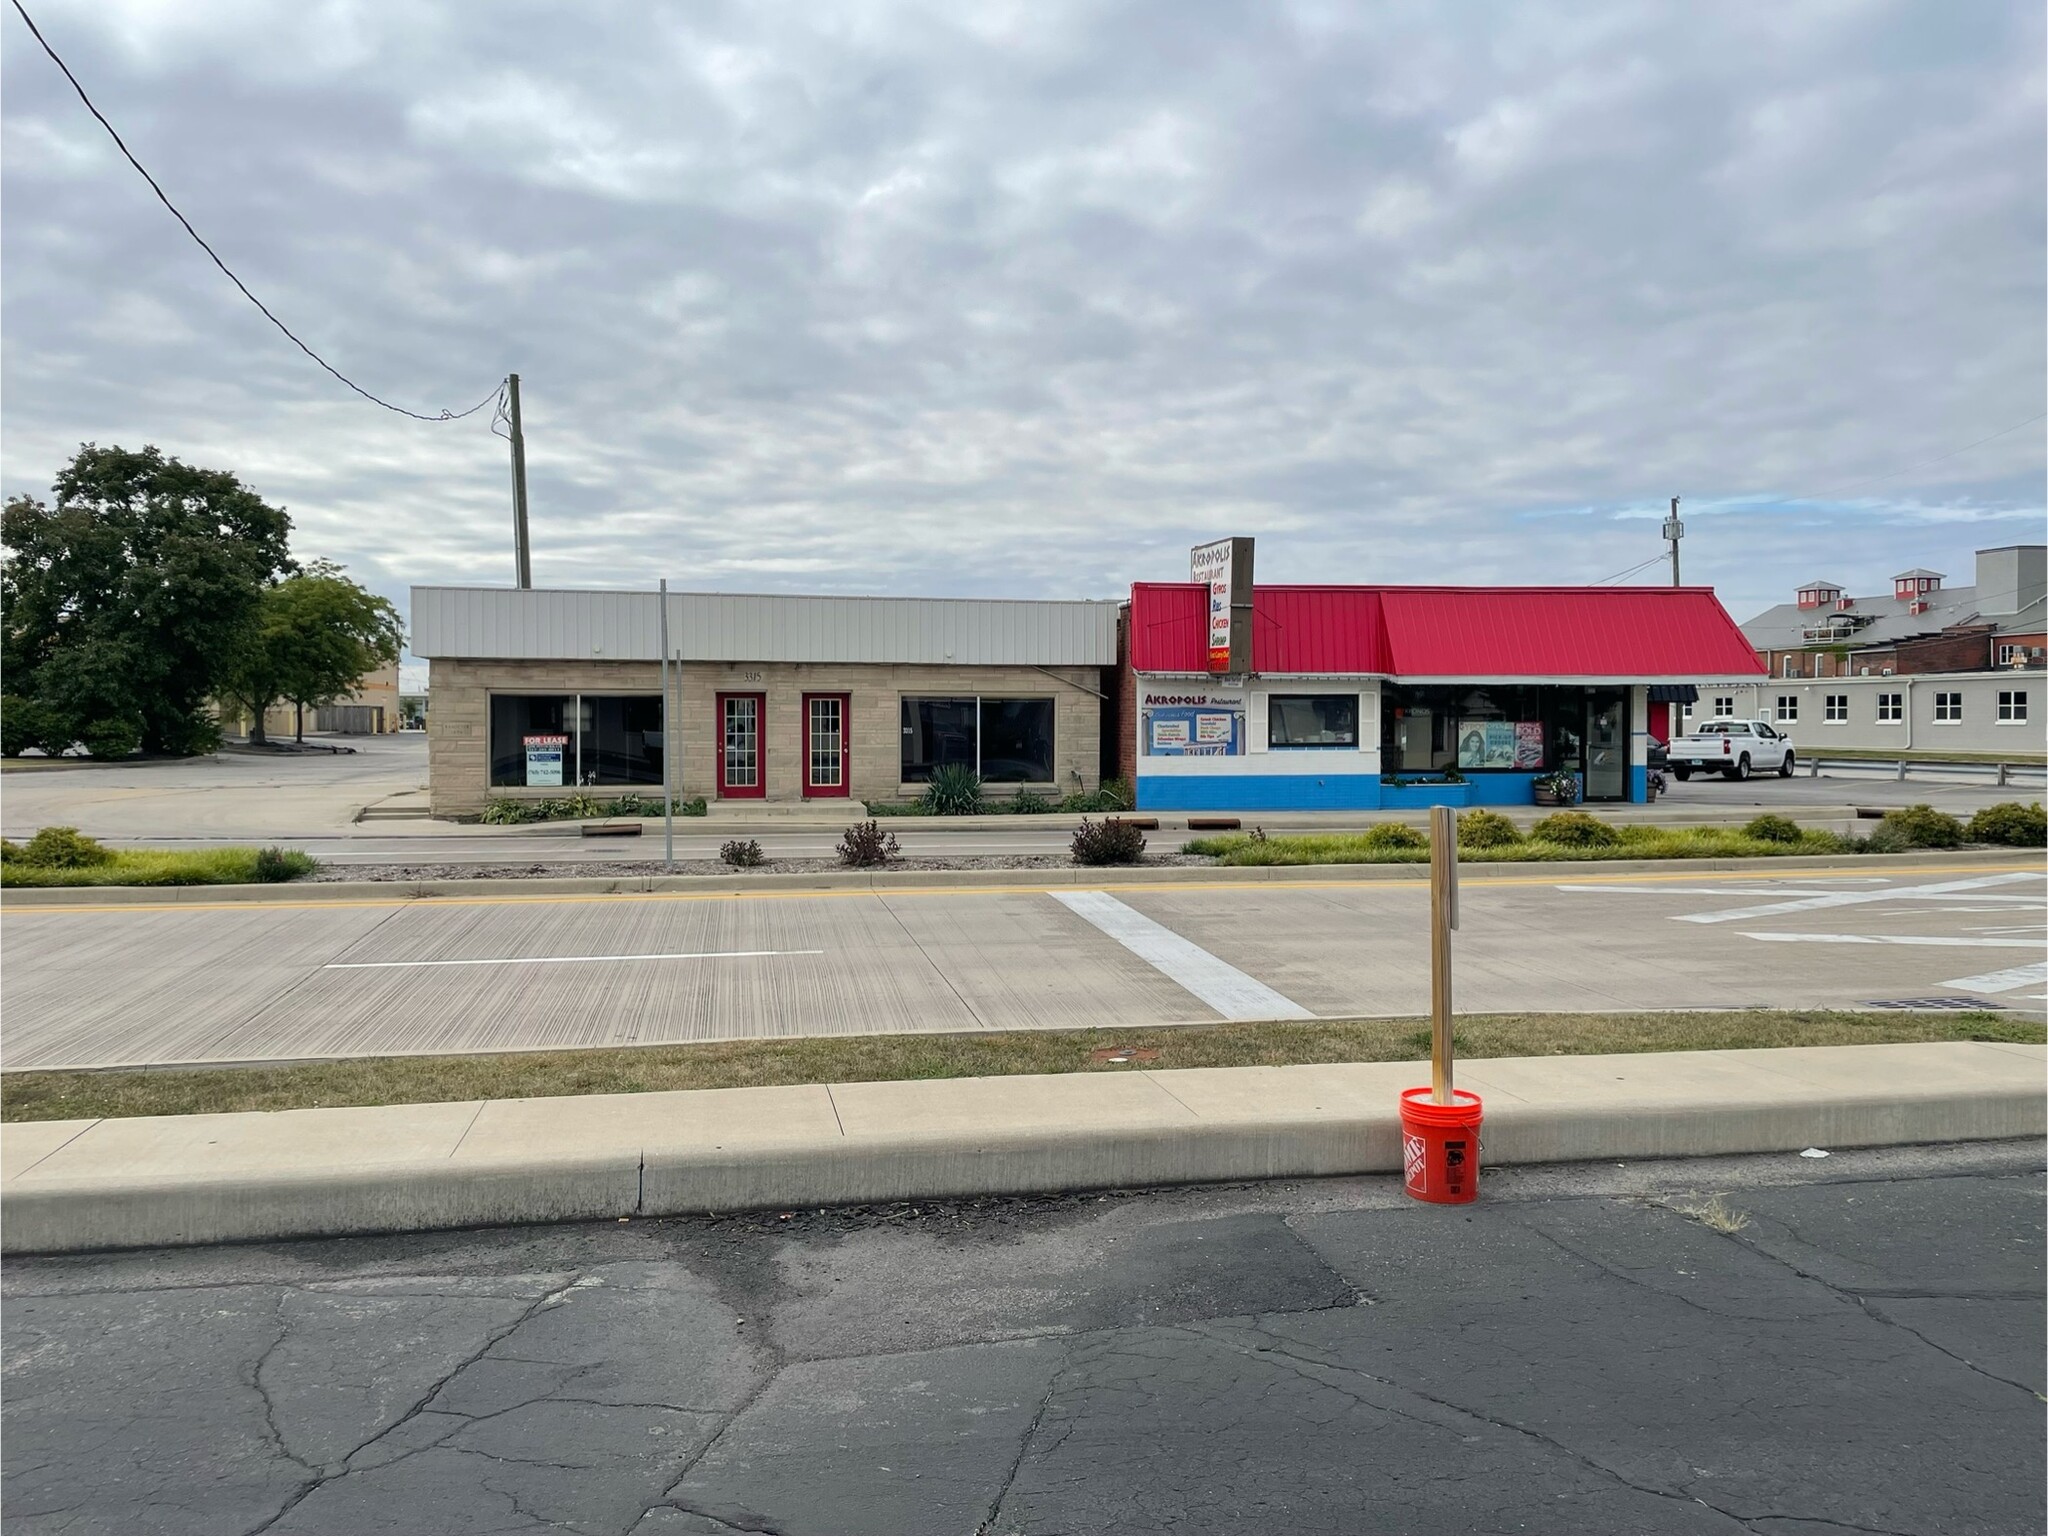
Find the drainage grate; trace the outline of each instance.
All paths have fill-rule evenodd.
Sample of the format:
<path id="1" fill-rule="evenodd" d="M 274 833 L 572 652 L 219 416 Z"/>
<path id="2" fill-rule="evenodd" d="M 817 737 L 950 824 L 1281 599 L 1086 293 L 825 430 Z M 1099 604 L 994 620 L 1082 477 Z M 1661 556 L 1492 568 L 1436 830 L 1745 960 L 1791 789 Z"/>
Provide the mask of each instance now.
<path id="1" fill-rule="evenodd" d="M 1865 1001 L 1861 1006 L 1874 1009 L 1895 1010 L 1972 1011 L 2005 1010 L 2006 1005 L 1975 997 L 1947 996 L 1920 998 Z"/>

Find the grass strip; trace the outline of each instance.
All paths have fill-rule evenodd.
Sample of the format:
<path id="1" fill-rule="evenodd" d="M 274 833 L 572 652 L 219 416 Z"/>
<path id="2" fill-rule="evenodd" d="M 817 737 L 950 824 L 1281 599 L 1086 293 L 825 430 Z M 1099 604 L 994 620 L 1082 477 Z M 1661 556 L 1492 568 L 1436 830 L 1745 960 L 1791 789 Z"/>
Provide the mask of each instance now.
<path id="1" fill-rule="evenodd" d="M 1418 1060 L 1430 1052 L 1427 1020 L 1407 1018 L 1149 1027 L 1072 1031 L 870 1036 L 457 1056 L 377 1058 L 274 1066 L 102 1071 L 20 1071 L 0 1074 L 0 1121 L 20 1121 L 436 1102 L 794 1084 L 1161 1069 Z M 2043 1025 L 2008 1014 L 1750 1010 L 1746 1011 L 1479 1015 L 1458 1020 L 1460 1058 L 1971 1040 L 2041 1043 Z M 1131 1060 L 1104 1060 L 1111 1050 Z"/>
<path id="2" fill-rule="evenodd" d="M 1669 827 L 1635 824 L 1613 826 L 1614 842 L 1594 845 L 1558 843 L 1531 837 L 1492 847 L 1460 847 L 1459 858 L 1462 863 L 1527 862 L 1592 862 L 1623 859 L 1754 858 L 1839 854 L 1858 849 L 1856 841 L 1825 831 L 1805 828 L 1793 839 L 1777 840 L 1752 837 L 1735 827 Z M 1190 840 L 1182 845 L 1183 852 L 1216 857 L 1220 864 L 1238 866 L 1379 863 L 1428 863 L 1426 838 L 1416 847 L 1400 834 L 1377 829 L 1361 833 L 1273 835 L 1261 838 L 1242 833 Z"/>
<path id="3" fill-rule="evenodd" d="M 36 865 L 12 857 L 0 865 L 0 887 L 31 887 L 182 886 L 260 883 L 267 878 L 257 869 L 261 851 L 253 848 L 215 848 L 189 851 L 135 850 L 109 851 L 112 857 L 102 864 L 72 867 Z M 280 853 L 280 874 L 269 879 L 291 879 L 310 874 L 315 869 L 315 859 L 299 850 L 285 850 Z"/>

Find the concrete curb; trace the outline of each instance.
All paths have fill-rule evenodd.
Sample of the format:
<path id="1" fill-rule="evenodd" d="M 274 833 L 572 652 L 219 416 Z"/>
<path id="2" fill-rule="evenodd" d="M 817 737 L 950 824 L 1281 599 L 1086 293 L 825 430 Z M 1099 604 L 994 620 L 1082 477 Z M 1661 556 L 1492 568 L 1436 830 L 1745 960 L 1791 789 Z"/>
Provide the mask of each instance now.
<path id="1" fill-rule="evenodd" d="M 509 901 L 584 895 L 736 895 L 939 890 L 1019 890 L 1124 888 L 1136 885 L 1353 884 L 1364 881 L 1427 881 L 1427 863 L 1264 866 L 1070 867 L 957 870 L 910 870 L 608 877 L 503 877 L 418 881 L 344 881 L 172 887 L 70 887 L 9 889 L 0 900 L 0 909 L 244 903 L 409 902 L 493 897 Z M 1850 855 L 1806 855 L 1780 857 L 1467 863 L 1460 874 L 1468 886 L 1509 880 L 1540 883 L 1571 877 L 1753 873 L 1760 879 L 1777 872 L 1841 868 Z M 1854 870 L 1871 874 L 1957 869 L 2035 869 L 2039 862 L 2029 852 L 1941 851 L 1854 858 Z"/>
<path id="2" fill-rule="evenodd" d="M 12 1123 L 5 1128 L 4 1251 L 47 1253 L 1153 1185 L 1391 1173 L 1401 1166 L 1397 1090 L 1427 1079 L 1426 1065 L 1385 1063 L 845 1085 L 69 1123 Z M 1644 1159 L 2031 1137 L 2048 1133 L 2043 1048 L 1982 1043 L 1931 1044 L 1474 1061 L 1460 1078 L 1484 1096 L 1483 1165 Z"/>

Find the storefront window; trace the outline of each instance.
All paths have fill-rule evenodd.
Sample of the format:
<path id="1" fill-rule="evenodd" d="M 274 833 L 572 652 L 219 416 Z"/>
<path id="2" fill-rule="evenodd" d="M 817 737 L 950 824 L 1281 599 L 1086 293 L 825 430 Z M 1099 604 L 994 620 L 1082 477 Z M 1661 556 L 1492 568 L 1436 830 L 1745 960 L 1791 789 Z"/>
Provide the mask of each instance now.
<path id="1" fill-rule="evenodd" d="M 494 788 L 525 787 L 656 785 L 662 782 L 660 697 L 653 695 L 570 695 L 566 696 L 492 695 L 489 704 L 490 784 Z"/>
<path id="2" fill-rule="evenodd" d="M 1529 773 L 1582 767 L 1587 695 L 1583 688 L 1548 686 L 1407 686 L 1388 684 L 1382 698 L 1382 769 L 1390 773 L 1505 771 Z"/>
<path id="3" fill-rule="evenodd" d="M 902 781 L 927 782 L 939 766 L 955 762 L 974 769 L 988 782 L 1051 782 L 1054 778 L 1054 700 L 1050 698 L 907 698 L 902 699 Z"/>
<path id="4" fill-rule="evenodd" d="M 1273 695 L 1268 697 L 1269 746 L 1276 748 L 1356 747 L 1358 743 L 1358 696 L 1354 694 L 1323 695 Z"/>

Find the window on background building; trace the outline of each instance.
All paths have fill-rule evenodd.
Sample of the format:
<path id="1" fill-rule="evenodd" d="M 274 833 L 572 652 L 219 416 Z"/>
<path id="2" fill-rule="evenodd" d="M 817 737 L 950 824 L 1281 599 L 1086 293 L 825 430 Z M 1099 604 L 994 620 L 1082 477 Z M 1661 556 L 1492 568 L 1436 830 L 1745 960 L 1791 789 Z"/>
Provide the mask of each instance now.
<path id="1" fill-rule="evenodd" d="M 659 785 L 662 778 L 660 701 L 658 695 L 493 695 L 489 702 L 490 784 L 494 787 L 545 787 Z"/>
<path id="2" fill-rule="evenodd" d="M 1903 693 L 1891 692 L 1878 694 L 1876 704 L 1876 718 L 1879 723 L 1898 723 L 1904 720 Z"/>
<path id="3" fill-rule="evenodd" d="M 1797 721 L 1798 717 L 1798 696 L 1788 695 L 1779 695 L 1776 701 L 1775 718 L 1781 722 Z"/>
<path id="4" fill-rule="evenodd" d="M 1998 695 L 1998 710 L 1997 719 L 1999 723 L 2024 723 L 2028 720 L 2027 692 L 2023 690 L 2001 690 Z"/>
<path id="5" fill-rule="evenodd" d="M 1963 718 L 1963 695 L 1959 692 L 1937 692 L 1935 696 L 1933 718 L 1936 723 L 1960 723 Z"/>
<path id="6" fill-rule="evenodd" d="M 939 766 L 956 763 L 972 768 L 988 782 L 1052 782 L 1055 777 L 1054 728 L 1056 703 L 1051 697 L 1006 699 L 967 697 L 902 699 L 902 781 L 927 782 Z"/>
<path id="7" fill-rule="evenodd" d="M 1792 654 L 1787 654 L 1782 658 L 1781 669 L 1781 676 L 1788 679 L 1800 677 L 1799 657 Z"/>
<path id="8" fill-rule="evenodd" d="M 1267 700 L 1270 747 L 1293 748 L 1357 747 L 1359 743 L 1359 718 L 1358 697 L 1355 693 L 1319 695 L 1270 695 Z"/>
<path id="9" fill-rule="evenodd" d="M 1735 712 L 1734 707 L 1734 699 L 1730 696 L 1716 696 L 1714 703 L 1714 715 L 1718 718 L 1732 718 Z"/>
<path id="10" fill-rule="evenodd" d="M 1824 720 L 1833 723 L 1846 723 L 1849 718 L 1849 696 L 1836 694 L 1825 695 L 1824 710 Z"/>
<path id="11" fill-rule="evenodd" d="M 2016 654 L 2021 648 L 2012 644 L 2000 644 L 1997 649 L 1997 666 L 2010 666 Z"/>
<path id="12" fill-rule="evenodd" d="M 1696 706 L 1690 701 L 1681 702 L 1680 710 L 1681 718 L 1688 720 L 1694 716 Z"/>

